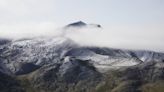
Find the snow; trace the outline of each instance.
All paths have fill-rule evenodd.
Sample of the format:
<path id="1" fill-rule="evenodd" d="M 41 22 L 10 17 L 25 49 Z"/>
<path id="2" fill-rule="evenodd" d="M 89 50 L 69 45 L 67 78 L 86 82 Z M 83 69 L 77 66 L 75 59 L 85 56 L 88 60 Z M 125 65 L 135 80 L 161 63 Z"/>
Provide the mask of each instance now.
<path id="1" fill-rule="evenodd" d="M 3 62 L 8 62 L 4 64 L 7 67 L 1 67 L 4 69 L 8 69 L 14 73 L 16 70 L 17 72 L 17 66 L 19 66 L 19 63 L 23 62 L 26 63 L 33 63 L 33 64 L 41 66 L 54 63 L 58 63 L 59 62 L 65 64 L 63 65 L 68 67 L 67 63 L 68 64 L 70 64 L 70 58 L 74 57 L 73 58 L 82 60 L 87 61 L 91 63 L 101 72 L 108 71 L 106 70 L 113 69 L 118 69 L 122 67 L 127 67 L 136 65 L 140 63 L 142 62 L 140 61 L 150 61 L 154 60 L 159 61 L 164 60 L 164 54 L 157 53 L 155 54 L 151 52 L 134 52 L 132 53 L 136 55 L 136 57 L 125 51 L 121 50 L 119 52 L 114 50 L 112 51 L 110 50 L 112 54 L 113 55 L 108 55 L 98 54 L 96 53 L 92 50 L 85 48 L 87 49 L 82 48 L 81 46 L 77 46 L 74 42 L 69 40 L 69 39 L 65 37 L 41 38 L 43 37 L 39 38 L 29 39 L 18 41 L 14 41 L 7 47 L 6 51 L 4 51 L 2 55 L 3 55 L 11 60 L 4 59 Z M 69 56 L 65 56 L 67 52 L 68 52 L 74 48 L 78 48 L 76 47 L 81 48 L 71 52 L 74 53 Z M 155 65 L 158 67 L 162 67 L 164 65 Z M 64 62 L 60 60 L 64 58 Z"/>

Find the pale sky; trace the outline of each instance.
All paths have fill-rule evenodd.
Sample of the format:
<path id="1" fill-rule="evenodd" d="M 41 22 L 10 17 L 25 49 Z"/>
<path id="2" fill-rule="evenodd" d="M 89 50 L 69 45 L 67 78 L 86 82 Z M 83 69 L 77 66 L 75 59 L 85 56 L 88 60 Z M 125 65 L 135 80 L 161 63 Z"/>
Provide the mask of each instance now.
<path id="1" fill-rule="evenodd" d="M 74 22 L 81 20 L 88 23 L 97 23 L 102 25 L 104 30 L 106 34 L 110 34 L 108 35 L 113 37 L 107 39 L 113 39 L 111 40 L 120 39 L 124 39 L 127 41 L 118 42 L 114 45 L 120 45 L 130 47 L 136 46 L 140 49 L 144 49 L 147 48 L 151 50 L 160 51 L 164 51 L 164 0 L 0 0 L 0 36 L 9 36 L 6 34 L 10 34 L 10 36 L 16 36 L 30 32 L 36 34 L 48 31 L 53 31 L 55 28 L 63 26 L 69 23 Z"/>

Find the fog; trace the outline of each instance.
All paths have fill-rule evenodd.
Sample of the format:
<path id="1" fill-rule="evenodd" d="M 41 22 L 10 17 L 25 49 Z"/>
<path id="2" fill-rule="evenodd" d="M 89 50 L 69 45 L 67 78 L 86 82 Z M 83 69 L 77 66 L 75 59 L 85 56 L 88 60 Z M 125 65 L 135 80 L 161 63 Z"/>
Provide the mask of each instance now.
<path id="1" fill-rule="evenodd" d="M 158 51 L 163 52 L 164 50 L 164 43 L 163 45 L 164 36 L 163 38 L 164 33 L 157 29 L 154 29 L 150 27 L 139 28 L 132 26 L 133 27 L 123 26 L 119 26 L 117 27 L 103 28 L 99 29 L 95 28 L 88 28 L 75 30 L 71 30 L 67 31 L 67 35 L 66 36 L 72 39 L 76 42 L 82 45 L 89 46 L 97 46 L 104 47 L 119 48 L 124 49 L 141 50 L 147 50 Z M 145 30 L 149 30 L 150 31 L 145 31 Z M 161 29 L 160 27 L 159 29 Z"/>
<path id="2" fill-rule="evenodd" d="M 130 49 L 134 49 L 160 51 L 164 52 L 164 1 L 160 0 L 93 0 L 95 1 L 89 0 L 0 0 L 0 38 L 7 38 L 16 40 L 17 39 L 38 37 L 42 36 L 48 37 L 63 36 L 64 31 L 64 36 L 73 40 L 79 44 L 86 46 L 96 46 L 116 48 Z M 102 25 L 102 29 L 90 28 L 77 29 L 61 30 L 61 28 L 69 23 L 78 21 L 81 20 L 88 23 L 97 23 Z"/>
<path id="3" fill-rule="evenodd" d="M 56 34 L 55 31 L 56 28 L 54 23 L 50 22 L 44 22 L 42 23 L 34 23 L 18 24 L 4 24 L 0 25 L 0 37 L 3 38 L 16 39 L 14 40 L 18 39 L 27 38 L 31 38 L 39 36 L 50 36 L 52 31 L 54 33 L 51 35 Z"/>
<path id="4" fill-rule="evenodd" d="M 0 31 L 0 37 L 3 38 L 8 38 L 16 40 L 17 39 L 27 38 L 38 37 L 42 36 L 43 37 L 54 37 L 54 40 L 56 36 L 63 36 L 68 38 L 83 46 L 95 46 L 102 47 L 119 48 L 124 49 L 143 50 L 150 50 L 163 52 L 164 50 L 164 45 L 163 41 L 164 37 L 163 38 L 164 33 L 157 29 L 154 29 L 154 27 L 149 27 L 144 26 L 143 28 L 139 28 L 132 26 L 131 27 L 127 26 L 120 26 L 116 27 L 112 26 L 99 28 L 90 27 L 80 28 L 72 28 L 65 30 L 60 27 L 55 26 L 55 23 L 50 22 L 46 22 L 46 23 L 25 24 L 7 25 L 2 25 L 0 26 L 0 30 L 4 30 L 2 31 Z M 155 27 L 161 29 L 163 28 L 157 27 Z"/>

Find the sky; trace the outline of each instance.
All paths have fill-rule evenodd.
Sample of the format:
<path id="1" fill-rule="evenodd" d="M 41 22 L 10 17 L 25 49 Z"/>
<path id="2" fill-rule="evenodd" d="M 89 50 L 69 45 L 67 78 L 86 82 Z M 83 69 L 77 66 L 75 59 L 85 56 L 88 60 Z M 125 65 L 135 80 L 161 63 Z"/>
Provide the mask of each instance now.
<path id="1" fill-rule="evenodd" d="M 103 33 L 101 33 L 100 41 L 94 43 L 104 44 L 104 46 L 113 47 L 124 47 L 132 49 L 145 49 L 159 51 L 164 51 L 164 0 L 0 0 L 0 36 L 5 37 L 16 37 L 33 36 L 46 34 L 50 33 L 56 29 L 56 28 L 61 27 L 70 23 L 75 22 L 80 20 L 89 23 L 96 23 L 102 25 L 103 29 Z M 92 38 L 97 37 L 95 33 Z"/>

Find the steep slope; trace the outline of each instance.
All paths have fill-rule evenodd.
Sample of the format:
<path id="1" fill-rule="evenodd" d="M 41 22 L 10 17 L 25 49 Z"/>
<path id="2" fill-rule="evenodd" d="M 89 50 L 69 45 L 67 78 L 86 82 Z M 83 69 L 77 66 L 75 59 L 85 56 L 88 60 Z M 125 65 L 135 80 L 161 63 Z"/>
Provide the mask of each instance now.
<path id="1" fill-rule="evenodd" d="M 61 62 L 61 59 L 65 59 L 67 57 L 73 58 L 86 61 L 86 60 L 91 63 L 101 72 L 108 71 L 106 70 L 113 69 L 117 69 L 123 67 L 127 67 L 136 65 L 144 62 L 159 61 L 163 61 L 164 59 L 164 55 L 163 53 L 159 53 L 148 51 L 133 51 L 116 49 L 108 48 L 88 47 L 80 46 L 70 39 L 65 37 L 59 37 L 49 38 L 44 37 L 46 38 L 37 38 L 22 40 L 13 41 L 4 45 L 1 46 L 0 58 L 1 62 L 1 72 L 3 70 L 7 73 L 12 72 L 10 73 L 19 74 L 25 74 L 33 71 L 45 65 L 52 63 L 57 63 Z M 29 66 L 29 69 L 25 69 L 28 68 Z"/>
<path id="2" fill-rule="evenodd" d="M 37 38 L 28 40 L 14 41 L 12 43 L 5 46 L 4 47 L 2 52 L 1 50 L 1 57 L 2 61 L 6 66 L 8 68 L 12 71 L 10 72 L 16 73 L 20 71 L 22 71 L 22 74 L 24 69 L 21 68 L 26 67 L 28 63 L 28 67 L 32 67 L 35 69 L 38 67 L 54 62 L 58 62 L 64 53 L 71 48 L 76 47 L 76 43 L 75 45 L 71 40 L 64 38 L 63 38 L 58 37 L 53 39 L 51 38 Z M 4 49 L 5 48 L 7 49 Z"/>
<path id="3" fill-rule="evenodd" d="M 25 91 L 21 85 L 20 82 L 15 79 L 16 78 L 5 74 L 1 72 L 0 73 L 0 92 L 25 92 Z"/>

